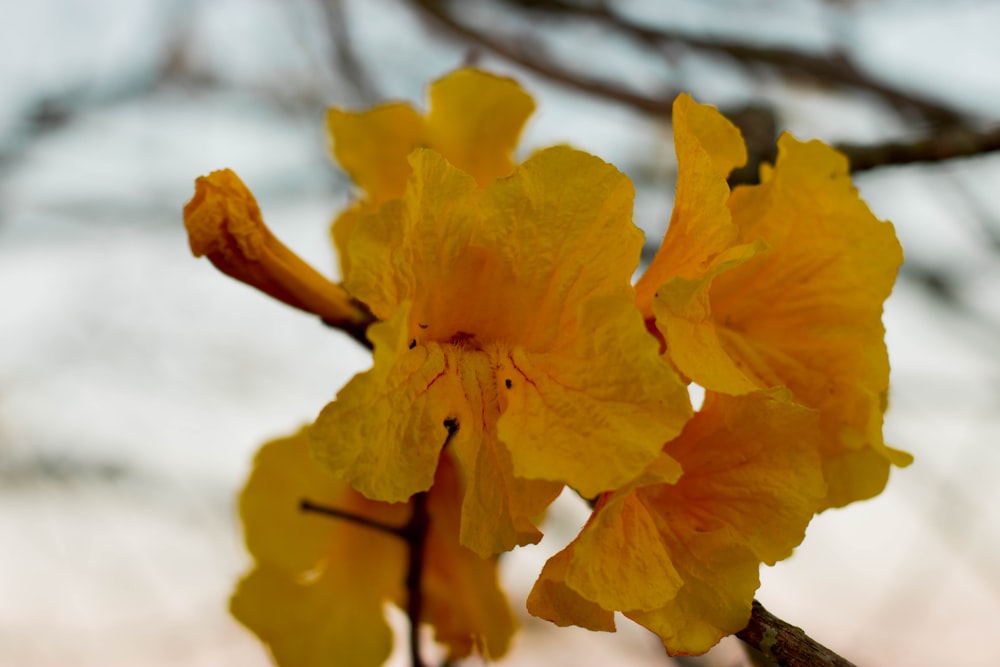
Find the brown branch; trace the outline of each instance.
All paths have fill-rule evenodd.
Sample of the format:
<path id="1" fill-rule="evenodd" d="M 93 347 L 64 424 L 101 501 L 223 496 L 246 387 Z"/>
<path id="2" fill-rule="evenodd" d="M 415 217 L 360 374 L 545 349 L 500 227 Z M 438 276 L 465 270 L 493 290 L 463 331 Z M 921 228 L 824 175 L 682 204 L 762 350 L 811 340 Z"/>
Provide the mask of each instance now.
<path id="1" fill-rule="evenodd" d="M 977 156 L 1000 151 L 1000 127 L 982 131 L 959 127 L 954 127 L 911 142 L 891 142 L 872 144 L 853 144 L 849 143 L 833 144 L 835 148 L 848 158 L 851 172 L 855 173 L 883 167 L 935 163 Z M 733 171 L 728 180 L 731 187 L 758 183 L 758 166 L 763 162 L 773 163 L 776 157 L 776 147 L 772 144 L 754 144 L 748 140 L 748 162 L 746 166 Z"/>
<path id="2" fill-rule="evenodd" d="M 932 122 L 944 125 L 958 124 L 965 118 L 962 114 L 936 100 L 929 99 L 911 91 L 905 91 L 875 79 L 863 71 L 846 53 L 838 51 L 817 55 L 780 47 L 766 47 L 724 40 L 716 37 L 704 37 L 681 31 L 653 28 L 633 21 L 617 12 L 606 1 L 587 6 L 562 0 L 500 0 L 505 3 L 527 11 L 572 17 L 599 23 L 634 41 L 653 47 L 676 46 L 725 55 L 744 65 L 750 64 L 763 65 L 782 72 L 806 77 L 827 84 L 834 84 L 875 94 L 898 109 L 911 110 Z"/>
<path id="3" fill-rule="evenodd" d="M 862 171 L 884 166 L 939 162 L 960 158 L 975 156 L 990 152 L 1000 151 L 1000 127 L 996 127 L 980 132 L 967 128 L 952 128 L 946 131 L 933 134 L 913 142 L 893 142 L 872 145 L 856 144 L 841 144 L 834 146 L 849 157 L 852 171 Z"/>
<path id="4" fill-rule="evenodd" d="M 751 617 L 747 626 L 735 635 L 741 640 L 780 667 L 856 667 L 854 664 L 812 639 L 799 628 L 791 625 L 769 613 L 758 601 L 754 600 Z"/>
<path id="5" fill-rule="evenodd" d="M 623 103 L 656 116 L 670 117 L 673 100 L 680 91 L 665 91 L 661 96 L 655 97 L 644 96 L 610 82 L 586 76 L 535 57 L 515 45 L 493 37 L 459 21 L 446 10 L 441 0 L 410 0 L 411 4 L 455 36 L 473 43 L 558 83 L 585 93 Z"/>

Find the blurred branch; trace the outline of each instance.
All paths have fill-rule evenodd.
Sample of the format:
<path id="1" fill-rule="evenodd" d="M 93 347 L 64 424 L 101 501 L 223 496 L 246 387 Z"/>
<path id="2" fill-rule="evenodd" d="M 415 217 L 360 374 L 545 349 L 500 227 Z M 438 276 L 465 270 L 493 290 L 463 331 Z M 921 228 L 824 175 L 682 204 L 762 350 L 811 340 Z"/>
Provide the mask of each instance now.
<path id="1" fill-rule="evenodd" d="M 856 667 L 855 665 L 812 639 L 799 628 L 791 625 L 769 613 L 758 601 L 754 600 L 751 617 L 747 626 L 735 635 L 741 640 L 780 667 L 815 667 L 821 665 L 832 667 Z"/>
<path id="2" fill-rule="evenodd" d="M 978 130 L 972 127 L 966 115 L 941 103 L 877 80 L 868 75 L 843 52 L 815 55 L 785 48 L 769 48 L 645 26 L 620 14 L 606 1 L 584 3 L 567 0 L 493 0 L 522 12 L 570 18 L 598 23 L 636 42 L 659 48 L 682 48 L 730 57 L 743 64 L 767 66 L 786 77 L 805 76 L 816 82 L 871 93 L 902 112 L 908 112 L 934 124 L 938 128 L 913 142 L 890 142 L 875 144 L 841 144 L 836 147 L 848 156 L 853 172 L 885 166 L 945 161 L 1000 150 L 1000 128 Z M 453 9 L 460 5 L 450 0 L 407 0 L 410 4 L 454 37 L 464 40 L 533 71 L 555 82 L 585 93 L 624 104 L 656 116 L 669 117 L 676 91 L 666 91 L 654 96 L 646 95 L 609 81 L 592 77 L 561 64 L 546 55 L 543 42 L 529 34 L 503 38 L 464 22 Z M 749 161 L 746 167 L 734 173 L 730 181 L 732 185 L 756 182 L 759 163 L 775 160 L 774 131 L 776 124 L 774 111 L 765 106 L 756 105 L 745 109 L 724 111 L 741 129 L 748 142 Z"/>
<path id="3" fill-rule="evenodd" d="M 604 1 L 586 5 L 565 0 L 499 0 L 506 4 L 523 10 L 559 16 L 569 16 L 598 23 L 634 41 L 655 47 L 680 47 L 727 56 L 744 65 L 763 65 L 787 75 L 804 76 L 819 83 L 832 84 L 864 91 L 877 95 L 899 110 L 915 112 L 930 122 L 946 125 L 962 122 L 963 115 L 937 101 L 926 98 L 916 93 L 902 90 L 872 78 L 856 65 L 847 53 L 840 51 L 817 55 L 780 47 L 764 47 L 725 40 L 715 37 L 704 37 L 680 31 L 654 28 L 635 22 L 615 10 L 610 2 Z"/>
<path id="4" fill-rule="evenodd" d="M 893 142 L 869 145 L 861 144 L 843 144 L 835 146 L 850 159 L 852 171 L 861 171 L 883 166 L 938 162 L 959 158 L 970 157 L 1000 150 L 1000 126 L 983 131 L 977 131 L 967 127 L 953 127 L 913 142 Z"/>
<path id="5" fill-rule="evenodd" d="M 344 6 L 343 0 L 318 0 L 324 17 L 334 56 L 334 67 L 354 89 L 363 104 L 372 104 L 379 99 L 379 94 L 371 78 L 358 57 L 353 45 Z"/>
<path id="6" fill-rule="evenodd" d="M 412 5 L 453 35 L 481 47 L 537 73 L 553 81 L 585 93 L 623 103 L 650 114 L 669 118 L 673 100 L 680 91 L 666 91 L 658 97 L 645 96 L 610 82 L 586 76 L 557 64 L 539 55 L 541 48 L 534 40 L 524 37 L 514 41 L 506 41 L 480 31 L 458 20 L 447 8 L 447 3 L 440 0 L 407 0 Z M 524 48 L 531 43 L 532 49 Z"/>

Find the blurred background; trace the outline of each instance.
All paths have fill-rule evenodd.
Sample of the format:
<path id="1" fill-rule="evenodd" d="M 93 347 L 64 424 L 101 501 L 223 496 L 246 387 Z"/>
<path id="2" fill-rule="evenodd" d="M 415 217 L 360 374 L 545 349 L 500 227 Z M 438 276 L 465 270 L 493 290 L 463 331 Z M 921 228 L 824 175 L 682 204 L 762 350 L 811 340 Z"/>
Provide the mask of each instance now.
<path id="1" fill-rule="evenodd" d="M 520 152 L 565 141 L 615 163 L 637 182 L 636 218 L 654 251 L 669 217 L 676 174 L 668 107 L 679 90 L 718 106 L 744 128 L 754 162 L 770 159 L 777 131 L 835 143 L 851 156 L 859 189 L 878 217 L 893 220 L 908 257 L 884 315 L 894 376 L 886 440 L 916 456 L 877 499 L 817 516 L 793 558 L 763 572 L 758 598 L 774 612 L 862 666 L 1000 665 L 1000 216 L 1000 16 L 1000 3 L 968 0 L 465 0 L 36 0 L 0 8 L 0 663 L 3 667 L 262 666 L 270 663 L 261 645 L 226 614 L 234 579 L 248 567 L 233 503 L 259 443 L 306 423 L 370 357 L 349 338 L 218 274 L 189 253 L 180 214 L 198 175 L 230 166 L 248 182 L 277 236 L 314 264 L 336 275 L 327 223 L 350 199 L 349 181 L 330 161 L 323 112 L 328 105 L 358 107 L 400 97 L 422 106 L 426 83 L 467 62 L 517 77 L 538 101 Z M 523 613 L 523 600 L 542 561 L 573 536 L 583 510 L 568 497 L 553 510 L 547 545 L 505 558 L 503 575 L 523 625 L 506 665 L 669 664 L 656 638 L 625 623 L 617 636 L 556 629 Z M 682 661 L 686 665 L 746 665 L 737 642 L 727 641 L 706 657 Z"/>

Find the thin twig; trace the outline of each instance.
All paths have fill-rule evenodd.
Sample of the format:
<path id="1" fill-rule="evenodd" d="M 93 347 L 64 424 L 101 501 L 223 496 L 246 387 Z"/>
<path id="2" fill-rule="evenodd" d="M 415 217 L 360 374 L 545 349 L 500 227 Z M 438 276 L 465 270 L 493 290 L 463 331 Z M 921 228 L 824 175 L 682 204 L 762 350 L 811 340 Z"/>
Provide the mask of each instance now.
<path id="1" fill-rule="evenodd" d="M 406 613 L 410 622 L 410 631 L 409 646 L 412 667 L 424 667 L 420 646 L 420 634 L 419 630 L 422 611 L 422 578 L 426 539 L 429 523 L 429 516 L 426 503 L 426 491 L 414 495 L 411 500 L 413 508 L 410 519 L 404 529 L 409 549 L 409 553 L 406 586 L 408 593 Z"/>
<path id="2" fill-rule="evenodd" d="M 363 516 L 326 506 L 316 504 L 307 499 L 301 499 L 300 504 L 300 509 L 305 512 L 311 512 L 343 520 L 388 534 L 405 540 L 409 538 L 408 529 L 408 524 L 403 526 L 392 526 Z"/>
<path id="3" fill-rule="evenodd" d="M 751 617 L 747 626 L 736 634 L 737 637 L 780 667 L 856 667 L 854 664 L 812 639 L 799 628 L 791 625 L 769 613 L 758 601 L 754 600 Z"/>

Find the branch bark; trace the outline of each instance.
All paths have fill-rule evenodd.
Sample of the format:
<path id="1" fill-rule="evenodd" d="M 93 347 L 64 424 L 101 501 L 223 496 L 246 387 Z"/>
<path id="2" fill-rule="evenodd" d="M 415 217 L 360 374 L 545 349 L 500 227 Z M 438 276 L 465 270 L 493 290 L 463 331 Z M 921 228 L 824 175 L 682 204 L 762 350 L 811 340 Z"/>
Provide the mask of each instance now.
<path id="1" fill-rule="evenodd" d="M 754 600 L 751 617 L 747 626 L 735 635 L 741 640 L 780 667 L 856 667 L 854 664 L 812 639 L 801 629 L 791 625 L 769 613 L 758 601 Z"/>

